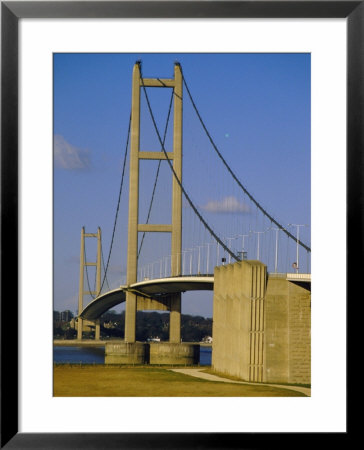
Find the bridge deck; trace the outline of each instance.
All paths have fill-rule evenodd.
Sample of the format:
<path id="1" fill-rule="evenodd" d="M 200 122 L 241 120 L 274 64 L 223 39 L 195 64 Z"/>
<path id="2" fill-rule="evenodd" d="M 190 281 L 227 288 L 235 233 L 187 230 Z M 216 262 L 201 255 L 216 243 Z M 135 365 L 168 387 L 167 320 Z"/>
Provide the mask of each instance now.
<path id="1" fill-rule="evenodd" d="M 180 293 L 189 291 L 204 290 L 213 290 L 214 279 L 213 275 L 199 276 L 185 276 L 146 280 L 135 283 L 129 286 L 123 286 L 105 293 L 96 298 L 85 307 L 80 316 L 85 319 L 91 320 L 95 320 L 108 310 L 113 307 L 125 301 L 127 291 L 131 291 L 142 296 L 157 298 L 163 296 L 167 296 L 173 293 Z M 311 282 L 311 274 L 304 274 L 289 273 L 285 274 L 271 274 L 272 279 L 274 277 L 284 278 L 290 281 L 297 282 Z"/>
<path id="2" fill-rule="evenodd" d="M 109 309 L 125 301 L 127 291 L 131 291 L 135 293 L 149 297 L 157 298 L 161 296 L 168 296 L 169 294 L 200 290 L 213 290 L 213 275 L 205 276 L 188 276 L 164 278 L 159 279 L 147 280 L 135 283 L 129 286 L 121 286 L 118 288 L 101 295 L 88 304 L 81 313 L 81 317 L 85 319 L 92 320 L 96 319 Z"/>

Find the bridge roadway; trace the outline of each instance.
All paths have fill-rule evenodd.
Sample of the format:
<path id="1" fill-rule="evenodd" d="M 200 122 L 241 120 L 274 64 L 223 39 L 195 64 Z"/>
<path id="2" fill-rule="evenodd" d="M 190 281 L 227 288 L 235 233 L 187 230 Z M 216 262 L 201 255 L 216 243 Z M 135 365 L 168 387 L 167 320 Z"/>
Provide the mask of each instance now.
<path id="1" fill-rule="evenodd" d="M 205 290 L 213 290 L 213 285 L 214 279 L 213 275 L 202 275 L 198 276 L 184 276 L 155 279 L 141 281 L 128 286 L 123 286 L 105 293 L 96 298 L 85 307 L 81 314 L 82 319 L 95 320 L 109 309 L 125 301 L 126 297 L 126 292 L 130 291 L 141 296 L 150 297 L 156 299 L 165 297 L 175 293 L 179 293 L 188 291 Z"/>
<path id="2" fill-rule="evenodd" d="M 195 275 L 191 276 L 184 276 L 155 279 L 141 281 L 128 286 L 121 286 L 113 290 L 107 292 L 97 297 L 84 308 L 80 316 L 84 319 L 91 320 L 95 320 L 108 310 L 113 307 L 125 301 L 127 291 L 131 291 L 141 296 L 150 297 L 156 299 L 165 297 L 174 293 L 178 293 L 190 291 L 203 290 L 213 290 L 214 280 L 214 275 Z M 311 283 L 311 274 L 302 274 L 288 273 L 286 274 L 271 274 L 272 277 L 283 277 L 289 281 L 301 283 Z"/>

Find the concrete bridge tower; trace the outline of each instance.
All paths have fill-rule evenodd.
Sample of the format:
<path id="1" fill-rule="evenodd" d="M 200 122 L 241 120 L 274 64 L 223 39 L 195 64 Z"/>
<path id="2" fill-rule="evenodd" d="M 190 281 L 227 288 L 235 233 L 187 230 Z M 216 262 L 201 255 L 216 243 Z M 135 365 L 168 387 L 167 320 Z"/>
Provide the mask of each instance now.
<path id="1" fill-rule="evenodd" d="M 139 199 L 139 160 L 166 160 L 166 154 L 161 151 L 157 152 L 140 149 L 140 95 L 142 87 L 170 88 L 174 89 L 174 116 L 173 139 L 173 152 L 167 152 L 168 159 L 173 161 L 173 170 L 182 183 L 182 74 L 180 65 L 176 63 L 174 67 L 174 79 L 163 79 L 141 78 L 140 62 L 134 64 L 132 79 L 132 101 L 131 134 L 130 171 L 129 200 L 128 243 L 127 264 L 127 286 L 137 282 L 138 264 L 138 232 L 166 232 L 171 233 L 171 276 L 177 276 L 181 274 L 182 219 L 182 191 L 173 174 L 172 195 L 172 217 L 171 224 L 138 224 Z M 126 292 L 125 339 L 125 343 L 136 343 L 136 309 L 148 309 L 146 300 L 132 292 Z M 180 325 L 181 321 L 181 294 L 173 294 L 170 299 L 168 307 L 170 311 L 170 343 L 180 343 L 181 339 Z"/>
<path id="2" fill-rule="evenodd" d="M 84 227 L 82 227 L 81 232 L 80 266 L 79 286 L 78 309 L 79 315 L 83 309 L 83 299 L 85 295 L 92 295 L 96 296 L 100 294 L 101 286 L 101 229 L 98 227 L 97 233 L 86 233 Z M 79 340 L 83 339 L 83 331 L 90 331 L 91 327 L 95 329 L 95 339 L 100 340 L 100 320 L 96 318 L 95 322 L 85 321 L 78 315 L 77 322 L 77 339 Z M 88 266 L 96 266 L 96 280 L 95 291 L 84 291 L 84 273 Z M 85 260 L 85 238 L 97 238 L 97 253 L 96 262 L 90 262 Z"/>

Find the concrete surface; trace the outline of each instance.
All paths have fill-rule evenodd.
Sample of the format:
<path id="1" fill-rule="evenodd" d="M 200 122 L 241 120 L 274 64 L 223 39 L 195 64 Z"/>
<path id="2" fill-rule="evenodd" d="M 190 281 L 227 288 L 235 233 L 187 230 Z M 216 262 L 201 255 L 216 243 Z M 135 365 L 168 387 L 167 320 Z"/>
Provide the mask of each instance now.
<path id="1" fill-rule="evenodd" d="M 168 369 L 175 372 L 215 382 L 224 382 L 229 383 L 251 385 L 264 386 L 268 386 L 286 389 L 295 391 L 300 392 L 308 396 L 311 396 L 311 388 L 306 387 L 294 386 L 281 385 L 277 384 L 259 383 L 255 383 L 240 381 L 231 380 L 229 379 L 203 372 L 204 368 L 180 368 L 176 369 Z"/>

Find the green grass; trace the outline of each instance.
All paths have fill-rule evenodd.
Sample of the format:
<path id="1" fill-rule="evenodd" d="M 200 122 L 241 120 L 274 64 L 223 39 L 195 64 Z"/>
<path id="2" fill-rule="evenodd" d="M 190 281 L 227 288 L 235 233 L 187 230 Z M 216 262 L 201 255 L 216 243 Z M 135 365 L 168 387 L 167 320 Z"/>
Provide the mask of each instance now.
<path id="1" fill-rule="evenodd" d="M 104 365 L 54 365 L 54 396 L 59 397 L 191 397 L 294 397 L 305 395 L 298 392 L 274 387 L 242 385 L 208 381 L 170 371 L 165 368 Z"/>

